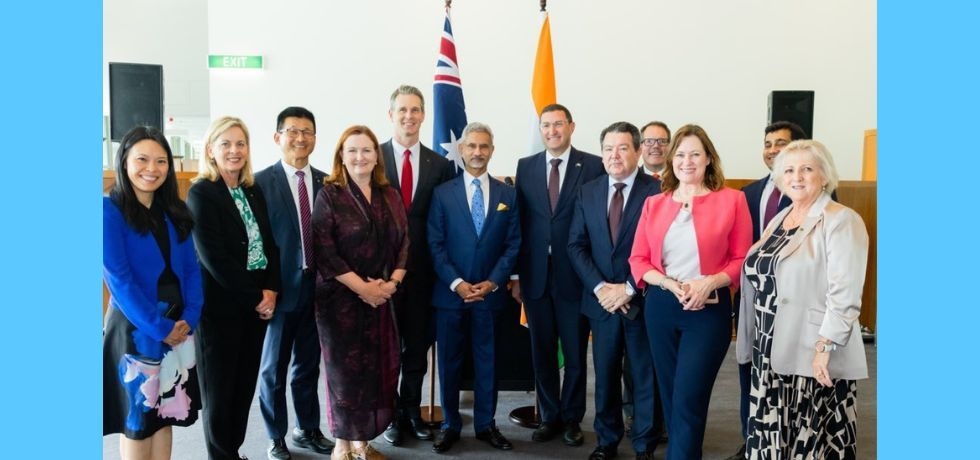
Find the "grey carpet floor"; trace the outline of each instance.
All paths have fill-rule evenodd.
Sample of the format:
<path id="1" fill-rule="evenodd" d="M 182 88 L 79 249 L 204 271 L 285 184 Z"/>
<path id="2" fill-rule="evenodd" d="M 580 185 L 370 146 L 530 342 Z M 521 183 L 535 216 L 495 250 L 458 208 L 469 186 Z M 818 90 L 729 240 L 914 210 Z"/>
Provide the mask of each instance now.
<path id="1" fill-rule="evenodd" d="M 501 432 L 514 444 L 514 450 L 507 452 L 494 450 L 488 444 L 474 439 L 472 429 L 472 392 L 462 392 L 461 405 L 464 422 L 463 439 L 445 454 L 437 455 L 431 451 L 431 442 L 409 440 L 401 447 L 390 446 L 380 437 L 371 444 L 390 459 L 407 459 L 434 458 L 461 459 L 517 458 L 526 459 L 587 459 L 596 442 L 592 423 L 594 411 L 590 352 L 589 362 L 590 366 L 588 410 L 582 425 L 585 436 L 585 445 L 578 447 L 567 447 L 558 439 L 545 443 L 531 442 L 531 430 L 509 422 L 508 415 L 513 409 L 534 404 L 533 393 L 514 391 L 500 392 L 496 420 Z M 735 362 L 733 344 L 720 371 L 713 390 L 703 449 L 704 459 L 723 459 L 731 455 L 739 444 L 738 397 L 737 367 Z M 870 378 L 858 382 L 858 458 L 864 460 L 876 459 L 877 454 L 877 351 L 875 344 L 866 344 Z M 179 460 L 206 460 L 201 422 L 192 427 L 174 429 L 173 458 Z M 258 406 L 257 393 L 251 411 L 246 441 L 239 452 L 253 460 L 265 459 L 268 442 Z M 118 434 L 103 437 L 103 459 L 119 459 Z M 294 460 L 327 459 L 328 456 L 295 448 L 288 442 Z M 634 454 L 625 439 L 619 448 L 620 458 L 632 458 Z M 664 459 L 665 447 L 660 445 L 655 453 L 655 458 Z M 320 389 L 322 405 L 324 388 L 321 384 Z M 422 398 L 427 401 L 427 387 Z M 330 437 L 329 431 L 324 428 L 324 432 Z"/>

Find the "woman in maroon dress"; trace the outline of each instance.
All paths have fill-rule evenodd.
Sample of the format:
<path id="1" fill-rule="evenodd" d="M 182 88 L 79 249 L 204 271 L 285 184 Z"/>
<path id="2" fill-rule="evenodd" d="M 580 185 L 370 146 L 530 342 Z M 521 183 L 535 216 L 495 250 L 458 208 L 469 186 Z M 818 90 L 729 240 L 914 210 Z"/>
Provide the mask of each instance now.
<path id="1" fill-rule="evenodd" d="M 390 300 L 404 277 L 408 247 L 407 218 L 399 193 L 387 183 L 377 137 L 366 126 L 352 126 L 342 133 L 335 149 L 333 170 L 317 197 L 312 214 L 318 274 L 315 299 L 316 318 L 326 370 L 327 412 L 330 429 L 336 440 L 332 459 L 349 459 L 355 456 L 372 460 L 385 458 L 367 442 L 383 432 L 393 417 L 399 366 L 399 341 Z"/>

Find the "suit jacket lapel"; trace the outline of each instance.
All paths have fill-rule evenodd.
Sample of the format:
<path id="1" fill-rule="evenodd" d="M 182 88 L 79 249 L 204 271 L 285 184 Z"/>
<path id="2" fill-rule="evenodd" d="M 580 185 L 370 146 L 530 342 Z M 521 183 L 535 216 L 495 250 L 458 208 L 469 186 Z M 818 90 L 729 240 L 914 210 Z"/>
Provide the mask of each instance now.
<path id="1" fill-rule="evenodd" d="M 211 183 L 219 200 L 222 202 L 220 207 L 226 210 L 229 215 L 230 219 L 242 233 L 248 235 L 240 212 L 232 196 L 230 191 L 220 176 L 217 181 Z M 242 187 L 243 194 L 247 197 L 248 193 Z"/>
<path id="2" fill-rule="evenodd" d="M 816 227 L 824 218 L 824 209 L 830 200 L 829 196 L 823 195 L 812 205 L 808 212 L 807 216 L 797 230 L 792 236 L 784 248 L 780 251 L 780 255 L 784 257 L 792 253 L 800 247 L 809 234 L 813 232 Z M 778 227 L 793 208 L 791 206 L 785 210 L 777 226 L 771 226 L 772 230 Z M 771 233 L 771 231 L 765 234 L 766 239 Z"/>
<path id="3" fill-rule="evenodd" d="M 631 190 L 623 211 L 623 222 L 638 221 L 638 216 L 646 199 L 649 195 L 649 191 L 654 185 L 654 181 L 647 176 L 644 176 L 644 172 L 639 172 L 636 178 L 634 179 L 633 190 Z M 623 236 L 627 226 L 622 224 L 620 227 L 620 234 L 616 241 L 623 241 Z"/>
<path id="4" fill-rule="evenodd" d="M 560 208 L 573 198 L 574 189 L 576 184 L 578 184 L 581 173 L 582 165 L 582 153 L 573 148 L 569 152 L 569 160 L 565 170 L 565 176 L 562 184 L 556 209 Z"/>
<path id="5" fill-rule="evenodd" d="M 401 192 L 400 181 L 397 175 L 397 168 L 395 162 L 393 147 L 393 141 L 389 140 L 381 145 L 383 155 L 385 164 L 385 174 L 390 184 Z"/>
<path id="6" fill-rule="evenodd" d="M 280 202 L 282 207 L 289 210 L 291 216 L 290 225 L 294 228 L 296 236 L 301 234 L 298 221 L 299 217 L 299 212 L 296 203 L 293 198 L 289 183 L 289 179 L 286 175 L 285 170 L 280 161 L 274 165 L 274 173 L 272 176 L 273 186 L 272 190 L 267 191 L 263 190 L 264 193 L 273 194 L 274 200 Z M 315 183 L 315 178 L 311 177 L 311 180 Z"/>
<path id="7" fill-rule="evenodd" d="M 468 227 L 472 232 L 473 235 L 478 238 L 478 236 L 472 222 L 472 216 L 467 197 L 467 188 L 468 184 L 465 183 L 463 174 L 454 179 L 456 182 L 454 186 L 456 190 L 455 196 L 457 197 L 455 200 L 459 208 L 458 212 L 460 216 L 465 216 L 464 221 L 469 223 Z"/>
<path id="8" fill-rule="evenodd" d="M 484 230 L 491 225 L 498 213 L 496 208 L 500 201 L 501 191 L 498 184 L 492 179 L 488 181 L 489 195 L 489 199 L 486 211 L 486 217 L 484 221 L 483 228 Z"/>

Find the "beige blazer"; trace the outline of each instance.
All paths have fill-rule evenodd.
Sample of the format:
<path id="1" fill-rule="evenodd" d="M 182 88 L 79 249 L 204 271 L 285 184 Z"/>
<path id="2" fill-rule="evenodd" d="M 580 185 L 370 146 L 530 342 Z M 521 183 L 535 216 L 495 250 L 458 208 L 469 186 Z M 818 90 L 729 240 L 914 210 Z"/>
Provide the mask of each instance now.
<path id="1" fill-rule="evenodd" d="M 858 320 L 866 270 L 869 240 L 864 222 L 854 210 L 831 200 L 829 194 L 824 194 L 813 204 L 805 221 L 781 251 L 774 271 L 778 295 L 771 354 L 772 369 L 779 374 L 813 377 L 812 362 L 818 337 L 824 337 L 837 344 L 838 349 L 830 354 L 829 369 L 832 379 L 862 379 L 868 376 L 866 358 Z M 757 292 L 747 280 L 743 266 L 740 312 L 737 331 L 736 358 L 739 363 L 750 363 L 756 331 L 754 301 Z M 749 251 L 753 255 L 793 208 L 793 204 L 776 215 Z"/>

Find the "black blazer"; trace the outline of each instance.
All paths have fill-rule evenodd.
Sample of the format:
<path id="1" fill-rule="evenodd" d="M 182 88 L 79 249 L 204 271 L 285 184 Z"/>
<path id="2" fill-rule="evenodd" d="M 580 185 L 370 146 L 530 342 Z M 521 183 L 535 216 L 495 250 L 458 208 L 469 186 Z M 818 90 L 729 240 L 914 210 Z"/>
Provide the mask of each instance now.
<path id="1" fill-rule="evenodd" d="M 299 226 L 299 211 L 293 198 L 289 180 L 280 161 L 255 174 L 255 183 L 261 188 L 268 209 L 271 227 L 280 253 L 282 288 L 277 297 L 277 310 L 286 312 L 295 311 L 300 298 L 300 290 L 302 283 L 302 270 L 304 262 L 301 233 Z M 315 199 L 327 174 L 311 166 L 312 174 L 312 184 L 311 197 Z M 312 228 L 310 236 L 312 240 Z"/>
<path id="2" fill-rule="evenodd" d="M 280 257 L 271 228 L 265 201 L 261 190 L 258 186 L 242 187 L 259 227 L 268 264 L 265 270 L 247 271 L 248 238 L 243 220 L 224 182 L 219 181 L 199 180 L 189 188 L 187 203 L 194 217 L 193 237 L 202 269 L 204 292 L 204 316 L 233 316 L 248 313 L 256 314 L 254 309 L 262 299 L 262 289 L 280 291 Z"/>
<path id="3" fill-rule="evenodd" d="M 544 151 L 519 159 L 515 183 L 518 193 L 521 230 L 521 246 L 517 268 L 519 274 L 522 296 L 526 299 L 538 299 L 545 295 L 548 270 L 548 248 L 550 244 L 555 271 L 554 278 L 568 282 L 558 292 L 565 299 L 577 301 L 581 294 L 581 284 L 568 259 L 567 247 L 569 230 L 576 198 L 580 185 L 605 173 L 601 158 L 593 154 L 580 151 L 572 147 L 570 151 L 556 209 L 552 215 L 547 190 L 547 162 L 549 154 Z"/>
<path id="4" fill-rule="evenodd" d="M 637 283 L 632 277 L 628 260 L 632 249 L 636 229 L 644 203 L 648 197 L 660 193 L 660 181 L 638 170 L 624 208 L 616 245 L 612 244 L 608 222 L 609 183 L 607 174 L 582 185 L 570 229 L 568 248 L 571 263 L 582 281 L 582 313 L 592 319 L 601 320 L 611 316 L 598 302 L 594 289 L 600 282 L 622 283 L 628 281 L 638 293 L 632 299 L 630 309 L 643 307 L 643 298 L 636 289 Z"/>
<path id="5" fill-rule="evenodd" d="M 407 214 L 408 218 L 409 254 L 406 268 L 411 275 L 424 277 L 431 280 L 434 276 L 427 238 L 427 221 L 434 188 L 456 176 L 455 165 L 447 159 L 421 144 L 420 146 L 419 163 L 418 179 L 411 206 Z M 391 139 L 381 145 L 384 161 L 386 176 L 390 184 L 401 194 L 400 179 L 396 165 L 396 160 Z M 397 162 L 402 160 L 400 151 Z"/>

